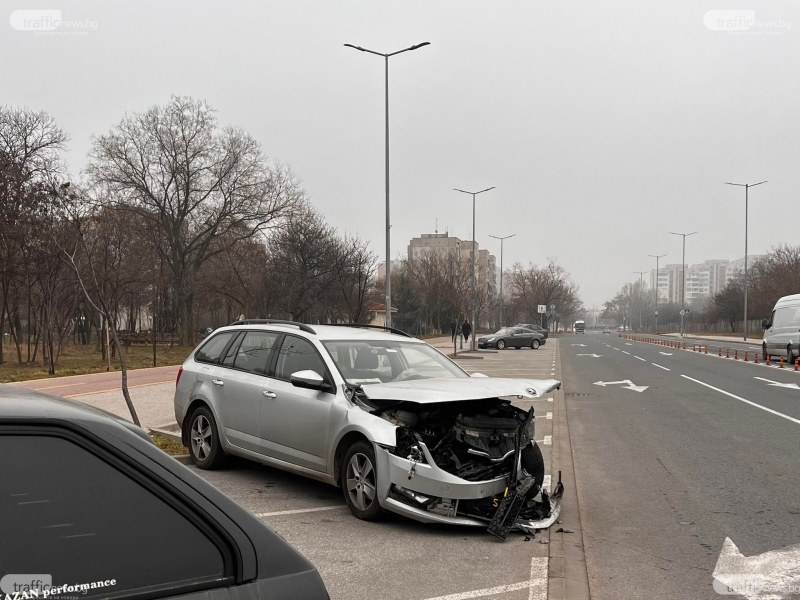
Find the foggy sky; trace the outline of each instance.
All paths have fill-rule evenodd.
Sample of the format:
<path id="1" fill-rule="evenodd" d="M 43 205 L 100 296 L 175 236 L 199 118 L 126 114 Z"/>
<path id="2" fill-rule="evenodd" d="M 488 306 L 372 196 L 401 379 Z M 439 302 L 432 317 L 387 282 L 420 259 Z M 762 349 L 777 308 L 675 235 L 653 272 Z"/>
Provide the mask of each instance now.
<path id="1" fill-rule="evenodd" d="M 543 264 L 552 257 L 571 274 L 586 305 L 600 304 L 656 263 L 648 254 L 667 254 L 660 264 L 681 263 L 681 239 L 668 231 L 700 232 L 687 239 L 686 263 L 744 255 L 744 191 L 722 183 L 770 181 L 750 191 L 749 253 L 761 255 L 777 244 L 800 242 L 798 125 L 800 4 L 771 1 L 743 3 L 688 0 L 545 3 L 525 1 L 263 1 L 259 2 L 137 1 L 49 3 L 6 1 L 0 31 L 0 103 L 47 110 L 71 137 L 67 157 L 73 178 L 80 178 L 92 135 L 105 133 L 128 112 L 140 112 L 177 94 L 206 99 L 216 110 L 220 124 L 240 126 L 260 141 L 267 156 L 294 169 L 314 205 L 338 230 L 358 234 L 384 260 L 384 59 L 343 47 L 345 42 L 387 52 L 428 40 L 432 45 L 390 59 L 392 258 L 403 256 L 410 238 L 439 229 L 466 240 L 472 237 L 471 197 L 451 190 L 497 188 L 477 198 L 477 242 L 500 258 L 500 242 L 489 237 L 517 234 L 504 244 L 504 263 Z M 13 29 L 9 17 L 14 10 L 62 8 L 63 18 L 96 22 L 85 34 L 40 34 Z M 709 29 L 709 11 L 754 10 L 757 23 L 746 32 Z"/>

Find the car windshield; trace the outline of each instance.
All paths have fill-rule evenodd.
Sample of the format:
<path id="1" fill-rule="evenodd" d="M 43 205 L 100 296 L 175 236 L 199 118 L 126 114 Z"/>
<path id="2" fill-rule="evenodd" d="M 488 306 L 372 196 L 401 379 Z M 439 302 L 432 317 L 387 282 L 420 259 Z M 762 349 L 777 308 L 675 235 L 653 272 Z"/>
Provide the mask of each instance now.
<path id="1" fill-rule="evenodd" d="M 413 379 L 446 378 L 466 378 L 470 376 L 457 365 L 431 346 L 420 343 L 389 340 L 336 340 L 323 342 L 341 375 L 349 383 L 354 384 L 398 382 Z"/>
<path id="2" fill-rule="evenodd" d="M 513 330 L 509 328 L 502 328 L 493 334 L 495 336 L 506 335 L 511 335 L 513 332 Z"/>

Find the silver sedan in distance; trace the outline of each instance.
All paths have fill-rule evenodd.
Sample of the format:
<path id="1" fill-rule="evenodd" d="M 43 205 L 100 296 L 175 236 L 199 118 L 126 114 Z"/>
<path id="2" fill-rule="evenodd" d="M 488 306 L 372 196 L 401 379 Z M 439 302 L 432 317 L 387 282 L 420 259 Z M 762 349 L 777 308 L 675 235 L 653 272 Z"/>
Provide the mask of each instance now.
<path id="1" fill-rule="evenodd" d="M 542 488 L 545 464 L 534 438 L 534 412 L 513 406 L 512 399 L 539 397 L 561 385 L 557 380 L 524 380 L 471 376 L 434 347 L 397 331 L 363 326 L 314 325 L 272 320 L 249 320 L 216 330 L 187 358 L 179 372 L 174 400 L 175 415 L 194 464 L 203 469 L 222 467 L 227 455 L 236 455 L 338 486 L 354 516 L 373 521 L 385 509 L 420 521 L 485 526 L 498 520 L 498 507 L 516 493 L 523 505 L 519 515 L 503 522 L 519 528 L 545 526 L 557 516 L 557 504 Z"/>

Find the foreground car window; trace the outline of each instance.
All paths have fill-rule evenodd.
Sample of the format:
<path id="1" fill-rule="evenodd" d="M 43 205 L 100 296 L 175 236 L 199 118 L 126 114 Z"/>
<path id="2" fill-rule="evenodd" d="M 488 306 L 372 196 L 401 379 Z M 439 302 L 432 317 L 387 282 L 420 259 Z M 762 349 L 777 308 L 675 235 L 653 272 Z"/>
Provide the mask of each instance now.
<path id="1" fill-rule="evenodd" d="M 52 586 L 82 586 L 71 591 L 48 595 L 55 598 L 124 596 L 129 598 L 167 588 L 170 596 L 183 588 L 199 584 L 220 585 L 225 575 L 225 562 L 221 551 L 199 526 L 141 484 L 85 448 L 63 438 L 38 435 L 0 435 L 0 455 L 15 458 L 3 461 L 0 479 L 0 528 L 7 543 L 0 544 L 0 571 L 4 574 L 40 574 L 48 576 Z"/>
<path id="2" fill-rule="evenodd" d="M 425 344 L 409 342 L 383 341 L 363 341 L 337 340 L 323 343 L 334 361 L 343 378 L 351 384 L 396 382 L 413 379 L 470 377 L 461 368 L 433 348 Z"/>

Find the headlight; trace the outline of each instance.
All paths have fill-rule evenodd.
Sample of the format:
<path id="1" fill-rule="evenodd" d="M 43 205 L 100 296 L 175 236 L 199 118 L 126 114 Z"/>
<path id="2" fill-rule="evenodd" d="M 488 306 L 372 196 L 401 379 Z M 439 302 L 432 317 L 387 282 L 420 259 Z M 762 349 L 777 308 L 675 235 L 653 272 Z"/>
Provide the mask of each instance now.
<path id="1" fill-rule="evenodd" d="M 491 342 L 495 341 L 495 338 L 494 337 L 490 337 L 485 340 L 487 342 Z"/>

